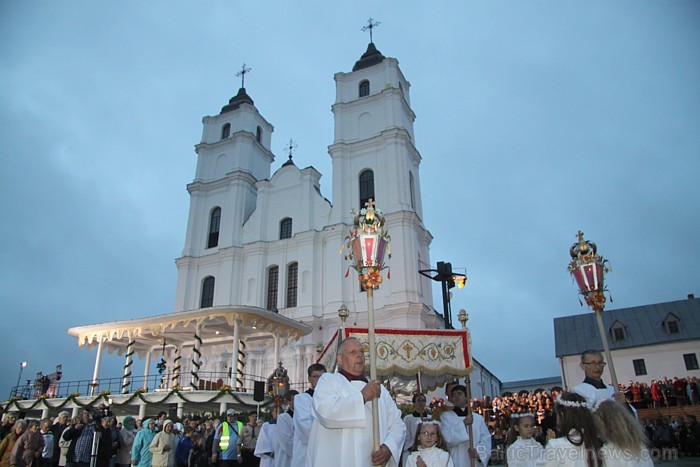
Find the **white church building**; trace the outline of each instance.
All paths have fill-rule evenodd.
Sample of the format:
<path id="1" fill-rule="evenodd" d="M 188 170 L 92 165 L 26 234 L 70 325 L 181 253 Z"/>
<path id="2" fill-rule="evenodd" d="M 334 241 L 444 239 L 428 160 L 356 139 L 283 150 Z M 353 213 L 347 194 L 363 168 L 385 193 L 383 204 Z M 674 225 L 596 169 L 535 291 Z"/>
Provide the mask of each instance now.
<path id="1" fill-rule="evenodd" d="M 320 192 L 320 174 L 314 167 L 298 168 L 291 155 L 277 170 L 271 144 L 274 128 L 257 108 L 243 87 L 217 114 L 203 117 L 202 140 L 196 145 L 197 163 L 194 179 L 188 186 L 190 204 L 185 243 L 181 256 L 177 259 L 178 277 L 174 312 L 147 318 L 75 327 L 68 330 L 81 347 L 97 348 L 93 382 L 98 389 L 103 350 L 125 355 L 122 393 L 127 394 L 142 386 L 145 392 L 179 387 L 196 391 L 231 386 L 235 391 L 252 392 L 253 381 L 266 379 L 281 361 L 287 370 L 293 387 L 306 388 L 306 370 L 340 326 L 338 310 L 345 306 L 350 312 L 347 325 L 367 326 L 367 299 L 352 268 L 346 278 L 349 263 L 340 251 L 353 223 L 354 214 L 371 198 L 383 212 L 391 239 L 390 277 L 374 293 L 375 325 L 380 328 L 441 329 L 444 321 L 433 305 L 432 281 L 417 272 L 431 267 L 429 252 L 432 236 L 423 222 L 420 173 L 421 156 L 414 140 L 414 113 L 411 108 L 410 87 L 395 58 L 383 57 L 372 42 L 350 72 L 335 73 L 336 95 L 332 108 L 335 135 L 328 151 L 332 161 L 332 203 Z M 485 382 L 480 375 L 472 384 L 474 397 L 500 395 L 500 381 L 494 377 Z M 165 363 L 158 387 L 148 386 L 150 366 L 161 357 Z M 143 386 L 134 375 L 134 354 L 144 359 Z"/>

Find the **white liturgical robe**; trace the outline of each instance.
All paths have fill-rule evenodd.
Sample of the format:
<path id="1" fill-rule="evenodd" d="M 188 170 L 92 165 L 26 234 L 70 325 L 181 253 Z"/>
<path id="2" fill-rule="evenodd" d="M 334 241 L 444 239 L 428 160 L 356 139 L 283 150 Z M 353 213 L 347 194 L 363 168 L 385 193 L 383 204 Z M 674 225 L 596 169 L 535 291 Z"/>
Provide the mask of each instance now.
<path id="1" fill-rule="evenodd" d="M 373 449 L 372 405 L 370 401 L 365 404 L 361 391 L 366 383 L 359 381 L 349 381 L 340 374 L 324 373 L 319 380 L 314 393 L 313 402 L 316 418 L 313 422 L 309 440 L 309 460 L 306 466 L 317 467 L 364 467 L 371 466 L 371 456 Z M 392 455 L 386 466 L 398 466 L 405 437 L 405 426 L 401 418 L 401 413 L 386 389 L 381 386 L 381 394 L 378 400 L 380 443 L 388 447 Z"/>
<path id="2" fill-rule="evenodd" d="M 469 432 L 464 422 L 465 416 L 459 416 L 453 411 L 447 411 L 441 414 L 440 425 L 443 436 L 448 447 L 453 460 L 456 466 L 466 466 L 470 465 L 469 448 Z M 491 435 L 485 423 L 483 416 L 477 413 L 472 413 L 473 417 L 472 431 L 474 436 L 473 443 L 474 447 L 477 451 L 480 460 L 483 466 L 487 465 L 490 457 L 492 444 Z"/>
<path id="3" fill-rule="evenodd" d="M 294 441 L 292 466 L 298 466 L 302 467 L 307 464 L 308 452 L 308 442 L 313 420 L 314 420 L 314 413 L 312 405 L 312 396 L 307 393 L 296 394 L 294 401 L 295 408 L 293 420 L 294 428 Z"/>
<path id="4" fill-rule="evenodd" d="M 261 458 L 260 467 L 274 467 L 274 454 L 276 442 L 276 430 L 277 426 L 276 424 L 264 423 L 259 434 L 254 453 L 255 456 Z"/>
<path id="5" fill-rule="evenodd" d="M 293 419 L 291 415 L 285 412 L 279 415 L 277 421 L 275 456 L 275 467 L 292 467 L 293 435 Z"/>

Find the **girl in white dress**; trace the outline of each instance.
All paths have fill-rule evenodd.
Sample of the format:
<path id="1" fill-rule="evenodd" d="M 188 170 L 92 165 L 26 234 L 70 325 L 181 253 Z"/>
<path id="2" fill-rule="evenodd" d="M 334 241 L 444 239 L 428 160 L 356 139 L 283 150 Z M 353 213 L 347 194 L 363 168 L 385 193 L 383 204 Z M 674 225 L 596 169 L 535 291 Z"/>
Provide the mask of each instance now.
<path id="1" fill-rule="evenodd" d="M 647 441 L 641 426 L 628 410 L 613 399 L 608 399 L 594 406 L 594 422 L 600 437 L 604 443 L 600 451 L 600 456 L 605 467 L 653 467 L 653 462 L 650 455 L 645 446 Z"/>
<path id="2" fill-rule="evenodd" d="M 534 467 L 536 463 L 541 457 L 544 450 L 543 446 L 538 442 L 534 438 L 536 426 L 536 415 L 529 413 L 514 413 L 510 415 L 511 426 L 506 443 L 508 445 L 507 454 L 507 463 L 509 467 Z"/>
<path id="3" fill-rule="evenodd" d="M 411 453 L 406 460 L 405 467 L 455 467 L 449 453 L 445 442 L 440 430 L 439 422 L 435 421 L 424 421 L 418 425 L 414 443 L 411 449 Z"/>
<path id="4" fill-rule="evenodd" d="M 547 436 L 549 440 L 542 455 L 541 459 L 537 462 L 536 466 L 558 467 L 562 466 L 573 467 L 596 467 L 600 465 L 598 452 L 601 444 L 596 432 L 591 412 L 585 398 L 577 394 L 569 392 L 565 392 L 556 397 L 555 411 L 559 436 L 555 438 L 551 429 Z"/>

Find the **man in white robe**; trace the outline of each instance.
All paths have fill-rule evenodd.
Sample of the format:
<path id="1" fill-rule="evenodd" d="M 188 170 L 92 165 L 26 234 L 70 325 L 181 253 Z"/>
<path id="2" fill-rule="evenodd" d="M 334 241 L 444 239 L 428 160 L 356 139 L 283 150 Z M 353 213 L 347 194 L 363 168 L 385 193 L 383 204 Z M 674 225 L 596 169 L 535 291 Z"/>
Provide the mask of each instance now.
<path id="1" fill-rule="evenodd" d="M 309 461 L 306 466 L 317 467 L 362 467 L 374 465 L 385 466 L 398 466 L 405 437 L 405 426 L 401 418 L 401 412 L 379 380 L 368 382 L 364 376 L 365 357 L 362 344 L 356 338 L 347 338 L 341 345 L 338 351 L 339 374 L 326 373 L 322 375 L 314 392 L 313 405 L 316 415 L 310 434 L 309 443 Z M 378 398 L 380 447 L 374 452 L 373 445 L 372 400 Z"/>
<path id="2" fill-rule="evenodd" d="M 302 467 L 307 464 L 308 454 L 308 441 L 315 413 L 312 406 L 313 399 L 312 398 L 318 381 L 322 374 L 326 373 L 326 369 L 324 365 L 319 363 L 313 363 L 307 370 L 308 380 L 311 388 L 305 392 L 295 396 L 294 401 L 294 415 L 293 419 L 294 429 L 294 441 L 292 465 Z"/>
<path id="3" fill-rule="evenodd" d="M 279 415 L 277 421 L 275 453 L 275 467 L 292 467 L 294 429 L 293 418 L 295 416 L 294 405 L 295 396 L 299 393 L 295 390 L 290 390 L 285 394 L 284 398 L 289 407 L 288 411 Z"/>
<path id="4" fill-rule="evenodd" d="M 467 414 L 466 406 L 467 402 L 466 389 L 463 385 L 457 385 L 452 388 L 451 397 L 455 406 L 454 410 L 446 411 L 441 415 L 440 424 L 442 433 L 451 455 L 455 466 L 470 466 L 470 456 L 476 459 L 476 464 L 487 465 L 490 457 L 492 444 L 491 435 L 482 416 L 477 413 Z M 472 424 L 473 443 L 474 449 L 469 451 L 469 432 L 467 427 Z"/>
<path id="5" fill-rule="evenodd" d="M 585 377 L 583 382 L 573 387 L 571 391 L 585 398 L 587 403 L 592 407 L 607 399 L 613 399 L 628 409 L 637 419 L 637 411 L 632 405 L 627 403 L 624 393 L 620 392 L 615 393 L 614 388 L 605 384 L 602 380 L 602 376 L 606 365 L 603 355 L 600 351 L 592 349 L 584 351 L 581 355 L 580 367 L 584 372 Z"/>

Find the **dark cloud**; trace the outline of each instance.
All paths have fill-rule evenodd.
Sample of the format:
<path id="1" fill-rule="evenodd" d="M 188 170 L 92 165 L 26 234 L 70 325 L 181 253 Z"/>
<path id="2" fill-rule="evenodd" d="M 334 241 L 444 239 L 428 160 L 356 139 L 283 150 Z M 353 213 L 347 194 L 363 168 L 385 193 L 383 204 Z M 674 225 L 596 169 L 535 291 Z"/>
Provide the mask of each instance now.
<path id="1" fill-rule="evenodd" d="M 3 317 L 1 374 L 8 375 L 0 394 L 7 394 L 22 360 L 30 360 L 27 376 L 63 363 L 67 379 L 91 378 L 94 353 L 79 349 L 65 331 L 72 326 L 161 314 L 172 309 L 176 276 L 174 262 L 183 245 L 188 206 L 185 184 L 192 180 L 202 115 L 216 114 L 240 86 L 235 74 L 244 61 L 254 69 L 245 83 L 259 110 L 275 127 L 273 149 L 282 163 L 284 146 L 291 136 L 299 146 L 295 161 L 322 171 L 322 194 L 331 199 L 329 146 L 333 138 L 334 72 L 350 70 L 368 42 L 359 30 L 369 15 L 383 21 L 374 39 L 383 54 L 398 58 L 411 87 L 417 145 L 422 155 L 421 180 L 426 225 L 434 236 L 430 258 L 468 268 L 468 287 L 454 292 L 453 310 L 468 309 L 475 356 L 502 380 L 556 375 L 551 318 L 581 312 L 566 266 L 576 231 L 581 228 L 614 264 L 608 281 L 617 307 L 682 299 L 698 285 L 696 233 L 699 229 L 700 98 L 699 10 L 695 2 L 589 2 L 585 4 L 493 2 L 448 2 L 438 9 L 419 5 L 377 5 L 362 1 L 352 12 L 334 5 L 302 2 L 270 8 L 215 2 L 205 4 L 121 2 L 5 2 L 0 9 L 0 99 L 0 137 L 3 142 L 3 169 L 0 173 L 0 242 L 0 307 Z M 122 359 L 107 356 L 103 374 L 118 375 Z"/>

